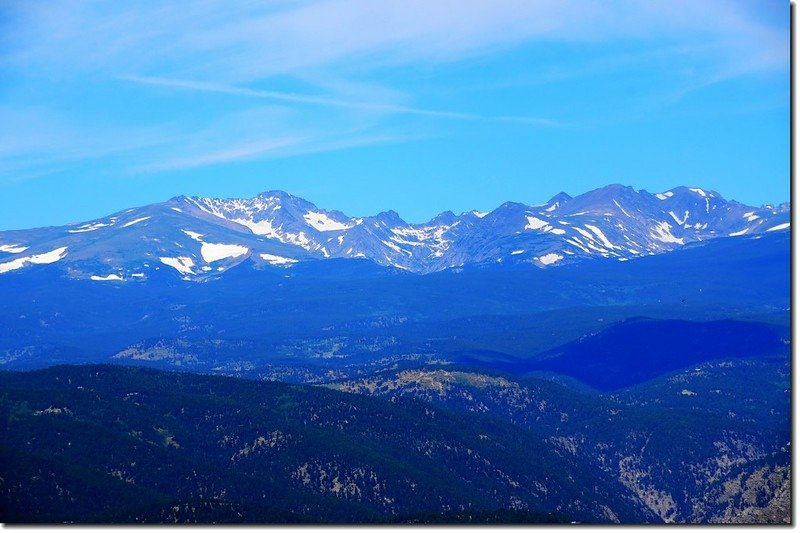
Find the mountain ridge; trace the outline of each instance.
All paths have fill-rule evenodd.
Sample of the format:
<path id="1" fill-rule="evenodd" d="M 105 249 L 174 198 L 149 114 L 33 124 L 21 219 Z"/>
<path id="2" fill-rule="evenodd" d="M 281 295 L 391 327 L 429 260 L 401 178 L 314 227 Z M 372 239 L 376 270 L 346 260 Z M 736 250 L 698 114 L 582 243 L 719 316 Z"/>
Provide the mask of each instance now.
<path id="1" fill-rule="evenodd" d="M 177 196 L 160 203 L 124 210 L 98 219 L 55 227 L 0 231 L 0 275 L 38 265 L 54 265 L 64 269 L 68 276 L 99 281 L 143 281 L 163 267 L 188 280 L 203 280 L 220 275 L 248 259 L 264 268 L 288 268 L 300 261 L 337 258 L 368 259 L 380 265 L 422 274 L 472 265 L 521 264 L 544 268 L 602 258 L 622 261 L 672 251 L 688 243 L 724 237 L 745 237 L 789 229 L 789 203 L 754 207 L 727 200 L 714 191 L 682 186 L 655 194 L 614 183 L 574 197 L 561 192 L 544 204 L 532 206 L 509 200 L 488 213 L 471 210 L 458 215 L 446 210 L 425 223 L 409 224 L 392 210 L 365 217 L 351 217 L 337 210 L 325 210 L 304 199 L 283 191 L 266 191 L 248 199 Z"/>

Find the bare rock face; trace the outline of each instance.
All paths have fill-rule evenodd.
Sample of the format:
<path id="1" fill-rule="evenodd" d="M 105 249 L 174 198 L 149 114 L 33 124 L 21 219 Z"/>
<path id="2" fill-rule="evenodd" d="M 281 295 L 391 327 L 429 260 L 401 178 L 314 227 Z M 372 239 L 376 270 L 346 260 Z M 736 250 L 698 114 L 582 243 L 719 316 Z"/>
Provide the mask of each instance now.
<path id="1" fill-rule="evenodd" d="M 727 523 L 756 524 L 791 524 L 791 481 L 790 468 L 787 464 L 763 467 L 750 473 L 742 473 L 724 484 L 724 492 L 719 498 L 719 502 L 725 505 L 724 511 L 719 515 L 713 518 L 712 522 Z"/>

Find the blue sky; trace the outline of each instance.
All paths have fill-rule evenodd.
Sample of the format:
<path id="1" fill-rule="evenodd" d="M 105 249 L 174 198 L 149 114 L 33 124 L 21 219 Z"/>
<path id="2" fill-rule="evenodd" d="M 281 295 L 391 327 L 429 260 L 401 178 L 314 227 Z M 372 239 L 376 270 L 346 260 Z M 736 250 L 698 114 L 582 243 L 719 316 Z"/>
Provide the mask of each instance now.
<path id="1" fill-rule="evenodd" d="M 131 2 L 10 0 L 0 5 L 0 230 L 81 221 L 182 194 L 226 197 L 251 196 L 269 189 L 283 189 L 324 207 L 359 217 L 392 208 L 410 222 L 423 221 L 442 211 L 491 210 L 508 199 L 536 205 L 562 190 L 574 195 L 614 182 L 658 192 L 680 185 L 697 185 L 752 205 L 789 200 L 789 5 L 785 1 L 602 0 L 362 0 L 237 2 L 214 0 Z"/>

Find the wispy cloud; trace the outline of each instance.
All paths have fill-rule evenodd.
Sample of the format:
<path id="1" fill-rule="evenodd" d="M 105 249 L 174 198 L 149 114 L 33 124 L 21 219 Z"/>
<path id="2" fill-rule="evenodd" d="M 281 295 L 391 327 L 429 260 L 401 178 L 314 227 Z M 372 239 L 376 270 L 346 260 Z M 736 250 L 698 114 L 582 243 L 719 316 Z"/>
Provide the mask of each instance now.
<path id="1" fill-rule="evenodd" d="M 322 124 L 312 120 L 315 114 L 272 105 L 261 105 L 215 118 L 206 126 L 194 131 L 186 132 L 178 143 L 168 149 L 149 153 L 141 164 L 135 165 L 128 170 L 130 174 L 163 172 L 222 165 L 257 160 L 288 158 L 307 154 L 343 150 L 389 143 L 397 143 L 420 139 L 422 135 L 378 128 L 374 122 L 352 126 L 346 116 L 330 116 L 330 122 Z"/>
<path id="2" fill-rule="evenodd" d="M 173 125 L 160 124 L 155 127 L 132 126 L 124 124 L 111 124 L 93 119 L 76 120 L 74 116 L 45 106 L 15 108 L 10 105 L 0 106 L 0 175 L 5 181 L 40 176 L 59 171 L 75 162 L 105 158 L 123 157 L 132 154 L 138 154 L 165 149 L 182 136 L 181 131 Z"/>
<path id="3" fill-rule="evenodd" d="M 676 73 L 674 87 L 664 89 L 677 97 L 741 76 L 788 71 L 787 29 L 763 14 L 769 11 L 761 2 L 704 0 L 495 0 L 345 0 L 245 2 L 218 0 L 177 0 L 141 3 L 97 3 L 78 0 L 64 0 L 54 3 L 23 3 L 10 10 L 0 43 L 0 68 L 33 69 L 51 78 L 90 76 L 124 77 L 138 83 L 275 100 L 289 103 L 457 120 L 525 123 L 540 126 L 558 126 L 570 121 L 566 117 L 520 116 L 512 112 L 492 116 L 423 105 L 425 93 L 398 94 L 400 102 L 386 101 L 381 94 L 394 90 L 382 75 L 387 69 L 449 65 L 519 47 L 557 43 L 569 44 L 660 43 L 660 54 L 670 55 L 694 73 L 687 79 Z M 281 78 L 312 80 L 335 77 L 343 81 L 324 96 L 247 88 Z M 537 76 L 541 83 L 625 66 L 631 57 L 624 54 L 605 63 L 583 66 L 567 62 Z M 647 62 L 646 53 L 632 60 Z"/>
<path id="4" fill-rule="evenodd" d="M 226 147 L 220 150 L 187 157 L 175 158 L 164 161 L 143 166 L 136 169 L 137 172 L 156 172 L 201 167 L 250 159 L 276 152 L 280 150 L 301 145 L 308 140 L 300 137 L 286 137 L 288 138 L 271 139 L 255 142 L 251 141 L 244 144 Z"/>
<path id="5" fill-rule="evenodd" d="M 525 59 L 514 66 L 529 67 L 542 87 L 565 78 L 573 81 L 573 95 L 581 93 L 581 76 L 615 69 L 631 71 L 658 56 L 658 71 L 671 73 L 668 87 L 652 83 L 646 96 L 652 100 L 669 93 L 668 106 L 693 92 L 737 78 L 788 72 L 787 30 L 781 17 L 770 17 L 762 4 L 745 0 L 571 0 L 345 0 L 242 2 L 223 0 L 167 0 L 142 3 L 62 0 L 55 2 L 13 2 L 0 19 L 0 91 L 13 93 L 14 103 L 23 111 L 43 104 L 62 107 L 63 121 L 40 120 L 35 111 L 0 125 L 0 162 L 15 169 L 49 168 L 54 163 L 119 155 L 119 166 L 154 172 L 408 140 L 408 130 L 424 137 L 438 128 L 454 133 L 467 129 L 497 130 L 492 125 L 515 124 L 547 129 L 592 124 L 624 111 L 611 104 L 596 112 L 588 95 L 577 112 L 567 103 L 557 111 L 541 106 L 529 95 L 491 101 L 463 99 L 462 85 L 486 81 L 476 64 L 514 50 L 525 49 Z M 157 100 L 152 116 L 132 118 L 108 87 L 119 78 L 128 81 L 123 97 L 139 106 L 160 87 L 203 95 L 230 95 L 235 102 L 211 103 L 201 113 L 187 112 L 180 98 Z M 607 47 L 610 60 L 591 63 L 595 56 L 583 56 L 584 61 L 549 60 L 537 63 L 538 53 L 554 44 L 573 50 Z M 291 108 L 292 116 L 271 116 L 267 127 L 255 128 L 236 116 L 255 101 Z M 70 109 L 75 100 L 85 104 L 82 88 L 100 91 L 113 104 L 88 119 Z M 471 76 L 444 78 L 441 72 L 471 64 Z M 632 103 L 621 98 L 614 101 L 643 116 Z M 82 97 L 63 97 L 66 86 Z M 686 68 L 679 73 L 670 70 L 676 63 Z M 407 129 L 393 130 L 399 121 Z"/>
<path id="6" fill-rule="evenodd" d="M 447 63 L 531 42 L 583 43 L 620 40 L 687 39 L 722 44 L 715 58 L 722 65 L 738 64 L 743 72 L 786 69 L 785 28 L 775 27 L 760 16 L 753 3 L 711 0 L 620 0 L 613 2 L 598 0 L 434 0 L 329 0 L 314 2 L 259 2 L 233 3 L 221 0 L 178 0 L 132 5 L 67 0 L 53 4 L 28 3 L 14 12 L 18 21 L 7 34 L 4 61 L 49 67 L 58 72 L 117 71 L 124 66 L 130 71 L 170 73 L 170 78 L 217 79 L 237 84 L 279 75 L 337 68 L 352 72 L 389 65 Z"/>
<path id="7" fill-rule="evenodd" d="M 381 112 L 391 114 L 405 114 L 457 120 L 506 122 L 513 122 L 532 125 L 557 127 L 566 125 L 558 121 L 546 118 L 525 116 L 496 116 L 440 110 L 434 110 L 400 105 L 366 101 L 352 101 L 320 96 L 274 91 L 269 91 L 211 83 L 155 77 L 133 76 L 121 76 L 120 79 L 142 84 L 205 92 L 225 94 L 303 104 L 337 107 Z"/>
<path id="8" fill-rule="evenodd" d="M 380 144 L 403 142 L 414 139 L 419 139 L 419 136 L 363 135 L 350 137 L 338 137 L 334 139 L 317 139 L 309 137 L 290 137 L 279 139 L 271 139 L 228 146 L 218 151 L 190 156 L 170 159 L 134 168 L 133 173 L 149 173 L 196 168 L 233 163 L 257 159 L 286 158 L 315 153 L 325 152 L 364 147 Z"/>

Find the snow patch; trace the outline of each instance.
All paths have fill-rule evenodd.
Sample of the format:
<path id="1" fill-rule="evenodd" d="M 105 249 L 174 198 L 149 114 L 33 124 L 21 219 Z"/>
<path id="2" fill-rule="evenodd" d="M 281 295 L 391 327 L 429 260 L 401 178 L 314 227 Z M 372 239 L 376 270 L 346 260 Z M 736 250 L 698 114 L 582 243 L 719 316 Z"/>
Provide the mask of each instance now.
<path id="1" fill-rule="evenodd" d="M 287 242 L 298 245 L 307 250 L 311 250 L 313 248 L 311 240 L 306 236 L 304 232 L 301 232 L 297 234 L 287 233 L 283 235 L 282 242 Z"/>
<path id="2" fill-rule="evenodd" d="M 69 233 L 77 233 L 93 231 L 100 229 L 100 228 L 112 225 L 113 224 L 99 223 L 100 222 L 92 224 L 85 224 L 81 226 L 76 229 L 68 230 Z"/>
<path id="3" fill-rule="evenodd" d="M 592 231 L 602 241 L 603 245 L 610 249 L 618 248 L 609 241 L 600 229 L 594 226 L 589 224 L 585 224 L 585 227 Z"/>
<path id="4" fill-rule="evenodd" d="M 110 274 L 106 276 L 103 276 L 93 275 L 89 278 L 94 281 L 122 281 L 123 279 L 122 277 L 117 274 Z"/>
<path id="5" fill-rule="evenodd" d="M 549 232 L 554 234 L 561 235 L 565 234 L 566 232 L 565 230 L 558 228 L 552 228 L 548 230 Z"/>
<path id="6" fill-rule="evenodd" d="M 672 211 L 669 211 L 669 213 L 675 221 L 677 223 L 680 225 L 684 225 L 688 219 L 689 215 L 689 211 L 687 210 L 686 209 L 683 219 L 679 219 L 677 215 Z"/>
<path id="7" fill-rule="evenodd" d="M 313 227 L 318 231 L 322 232 L 329 231 L 337 231 L 349 229 L 353 226 L 346 224 L 334 220 L 327 216 L 326 214 L 318 212 L 309 212 L 304 215 L 304 218 L 309 225 Z"/>
<path id="8" fill-rule="evenodd" d="M 625 211 L 619 203 L 615 200 L 613 200 L 616 205 L 621 211 L 623 214 L 630 218 L 633 218 L 630 214 Z"/>
<path id="9" fill-rule="evenodd" d="M 192 257 L 179 257 L 175 258 L 165 257 L 159 257 L 160 261 L 164 264 L 172 267 L 182 274 L 194 274 L 191 268 L 195 266 Z"/>
<path id="10" fill-rule="evenodd" d="M 62 247 L 52 251 L 41 254 L 30 256 L 29 261 L 36 264 L 48 264 L 53 263 L 63 258 L 66 254 L 67 247 Z"/>
<path id="11" fill-rule="evenodd" d="M 133 225 L 147 220 L 151 218 L 150 216 L 145 216 L 147 217 L 142 217 L 131 221 L 124 224 L 120 227 L 125 228 Z"/>
<path id="12" fill-rule="evenodd" d="M 516 255 L 521 254 L 525 252 L 525 250 L 514 250 L 516 251 L 512 251 L 510 255 Z"/>
<path id="13" fill-rule="evenodd" d="M 790 227 L 790 223 L 783 223 L 768 229 L 765 231 L 776 231 L 788 228 Z"/>
<path id="14" fill-rule="evenodd" d="M 186 198 L 186 202 L 191 202 L 201 210 L 208 213 L 218 217 L 224 219 L 225 217 L 217 211 L 209 209 L 209 207 L 205 207 L 196 200 L 192 198 Z M 205 204 L 209 203 L 209 199 L 201 199 Z"/>
<path id="15" fill-rule="evenodd" d="M 21 253 L 29 248 L 24 246 L 18 245 L 0 245 L 0 252 L 5 252 L 14 254 Z"/>
<path id="16" fill-rule="evenodd" d="M 583 246 L 583 245 L 577 238 L 575 239 L 566 239 L 566 242 L 573 245 L 577 247 L 586 253 L 589 254 L 591 253 L 590 250 Z"/>
<path id="17" fill-rule="evenodd" d="M 538 257 L 538 261 L 545 265 L 549 265 L 554 263 L 564 258 L 562 256 L 555 253 L 550 253 L 545 255 Z"/>
<path id="18" fill-rule="evenodd" d="M 411 246 L 425 246 L 425 243 L 417 241 L 411 241 L 403 239 L 395 234 L 394 236 L 390 237 L 391 240 L 399 244 L 403 244 Z M 343 239 L 343 236 L 339 237 Z"/>
<path id="19" fill-rule="evenodd" d="M 608 255 L 608 250 L 600 247 L 594 244 L 596 242 L 595 236 L 591 233 L 579 227 L 573 228 L 580 233 L 587 239 L 586 246 L 591 249 L 601 253 L 601 255 L 606 256 Z M 613 244 L 611 247 L 614 248 Z"/>
<path id="20" fill-rule="evenodd" d="M 258 254 L 264 260 L 273 265 L 288 265 L 299 262 L 298 260 L 274 255 L 265 253 Z"/>
<path id="21" fill-rule="evenodd" d="M 740 231 L 729 233 L 729 236 L 739 236 L 745 234 L 749 231 L 750 228 L 746 228 Z"/>
<path id="22" fill-rule="evenodd" d="M 473 210 L 472 212 L 471 210 L 471 214 L 478 218 L 484 218 L 487 214 L 488 216 L 488 212 L 481 212 L 476 210 Z"/>
<path id="23" fill-rule="evenodd" d="M 670 191 L 666 191 L 668 192 L 661 193 L 657 193 L 655 196 L 660 200 L 665 200 L 673 196 L 674 193 Z"/>
<path id="24" fill-rule="evenodd" d="M 433 250 L 429 256 L 436 257 L 442 257 L 449 248 L 452 242 L 445 238 L 445 233 L 456 226 L 460 224 L 460 220 L 451 225 L 442 225 L 400 228 L 391 228 L 391 231 L 397 236 L 404 237 L 404 240 L 392 236 L 391 240 L 398 243 L 414 246 L 424 245 Z M 409 239 L 416 239 L 416 241 L 408 240 Z"/>
<path id="25" fill-rule="evenodd" d="M 660 222 L 651 230 L 650 234 L 653 238 L 666 243 L 684 244 L 684 239 L 675 237 L 671 232 L 671 225 L 666 222 Z"/>
<path id="26" fill-rule="evenodd" d="M 18 258 L 8 262 L 0 264 L 0 274 L 21 268 L 29 264 L 51 264 L 63 258 L 66 254 L 67 247 L 62 247 L 51 251 L 40 254 Z"/>
<path id="27" fill-rule="evenodd" d="M 380 242 L 382 243 L 390 248 L 394 251 L 399 253 L 403 253 L 408 255 L 412 255 L 412 252 L 409 251 L 401 248 L 395 244 L 391 242 L 383 240 Z M 387 261 L 391 261 L 390 260 L 387 255 L 386 257 L 385 255 Z"/>
<path id="28" fill-rule="evenodd" d="M 699 188 L 691 188 L 687 189 L 703 197 L 707 197 L 707 193 L 703 190 Z"/>
<path id="29" fill-rule="evenodd" d="M 182 230 L 182 232 L 194 240 L 199 241 L 197 242 L 202 242 L 202 238 L 204 235 L 199 233 L 188 230 Z"/>
<path id="30" fill-rule="evenodd" d="M 280 239 L 280 235 L 272 225 L 271 220 L 263 220 L 258 222 L 248 219 L 239 218 L 231 220 L 250 229 L 253 234 L 265 236 Z"/>
<path id="31" fill-rule="evenodd" d="M 222 259 L 238 257 L 248 253 L 249 249 L 244 246 L 233 244 L 209 243 L 203 242 L 201 248 L 201 254 L 204 260 L 208 263 L 214 262 Z"/>
<path id="32" fill-rule="evenodd" d="M 548 225 L 547 222 L 533 216 L 526 216 L 527 222 L 528 222 L 524 229 L 529 229 L 534 230 L 542 228 Z"/>

